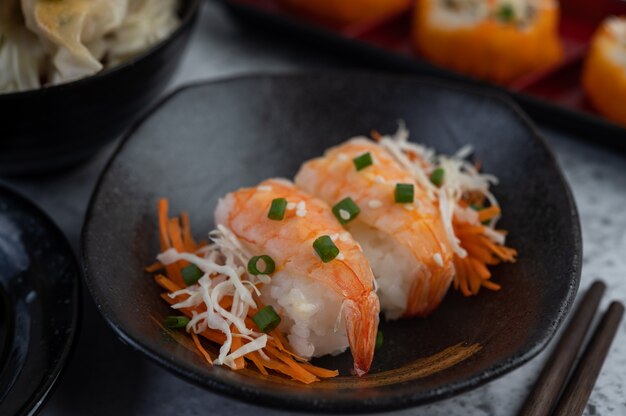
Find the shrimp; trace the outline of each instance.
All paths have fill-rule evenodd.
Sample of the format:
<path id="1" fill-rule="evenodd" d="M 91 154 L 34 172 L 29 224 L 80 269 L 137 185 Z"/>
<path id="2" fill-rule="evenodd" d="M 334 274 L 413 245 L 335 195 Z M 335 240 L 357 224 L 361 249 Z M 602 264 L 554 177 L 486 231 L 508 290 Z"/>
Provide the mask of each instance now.
<path id="1" fill-rule="evenodd" d="M 454 275 L 453 251 L 449 242 L 436 202 L 429 198 L 428 190 L 418 185 L 409 172 L 399 165 L 387 151 L 377 144 L 365 138 L 356 138 L 328 150 L 324 156 L 307 162 L 302 166 L 295 179 L 297 186 L 333 205 L 349 196 L 360 209 L 358 216 L 346 226 L 363 248 L 370 262 L 377 279 L 381 306 L 388 320 L 404 316 L 426 316 L 438 306 L 448 289 Z M 414 198 L 413 203 L 395 203 L 394 193 L 397 184 L 413 184 Z M 357 171 L 354 159 L 367 153 L 371 155 L 373 163 Z"/>
<path id="2" fill-rule="evenodd" d="M 341 347 L 332 351 L 337 352 L 350 346 L 356 374 L 363 375 L 369 371 L 373 357 L 380 310 L 379 301 L 374 289 L 374 277 L 368 262 L 360 247 L 342 227 L 325 202 L 301 191 L 290 182 L 283 179 L 269 179 L 253 188 L 245 188 L 229 194 L 219 201 L 215 214 L 216 223 L 228 227 L 253 253 L 269 255 L 274 261 L 276 269 L 272 276 L 272 281 L 263 287 L 264 299 L 270 299 L 283 317 L 280 329 L 290 332 L 290 344 L 294 347 L 292 340 L 297 340 L 295 352 L 308 356 L 322 354 L 326 343 Z M 312 243 L 321 236 L 329 236 L 339 250 L 339 255 L 325 264 L 315 250 Z M 288 201 L 283 220 L 271 220 L 268 215 L 273 199 L 284 198 Z M 343 335 L 336 329 L 338 321 L 342 321 Z M 329 317 L 328 311 L 336 311 L 335 315 Z M 291 284 L 283 295 L 282 289 Z M 346 345 L 341 345 L 343 338 Z"/>

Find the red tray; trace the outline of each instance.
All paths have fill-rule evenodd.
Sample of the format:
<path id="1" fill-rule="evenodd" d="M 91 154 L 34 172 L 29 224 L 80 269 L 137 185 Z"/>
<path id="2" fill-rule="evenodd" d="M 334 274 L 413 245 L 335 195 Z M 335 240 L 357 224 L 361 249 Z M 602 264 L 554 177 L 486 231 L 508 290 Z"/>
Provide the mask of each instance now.
<path id="1" fill-rule="evenodd" d="M 626 129 L 604 118 L 595 111 L 587 101 L 580 82 L 581 67 L 592 36 L 600 22 L 609 15 L 626 14 L 626 0 L 561 0 L 561 21 L 559 30 L 566 56 L 560 64 L 546 71 L 526 75 L 507 84 L 498 86 L 474 79 L 431 64 L 422 59 L 413 49 L 410 42 L 410 10 L 377 21 L 355 25 L 339 25 L 296 13 L 282 7 L 277 0 L 221 0 L 238 16 L 251 18 L 267 27 L 305 36 L 307 40 L 335 47 L 361 57 L 374 66 L 381 66 L 459 80 L 507 92 L 537 121 L 587 136 L 597 141 L 626 151 Z"/>

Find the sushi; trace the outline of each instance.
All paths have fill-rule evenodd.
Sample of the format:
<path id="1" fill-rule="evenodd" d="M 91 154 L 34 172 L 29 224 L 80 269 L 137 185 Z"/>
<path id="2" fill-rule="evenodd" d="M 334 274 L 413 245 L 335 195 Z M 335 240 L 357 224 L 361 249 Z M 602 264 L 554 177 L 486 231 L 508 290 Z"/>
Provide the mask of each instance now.
<path id="1" fill-rule="evenodd" d="M 192 237 L 188 215 L 169 218 L 167 199 L 158 201 L 160 253 L 147 271 L 155 274 L 155 282 L 166 291 L 160 295 L 177 313 L 160 322 L 164 330 L 183 330 L 190 335 L 193 345 L 208 363 L 238 370 L 254 365 L 261 374 L 279 373 L 306 384 L 339 375 L 337 371 L 311 365 L 311 358 L 351 350 L 355 375 L 367 375 L 383 334 L 377 330 L 381 308 L 387 319 L 428 316 L 439 305 L 452 284 L 466 296 L 477 295 L 481 288 L 497 290 L 501 287 L 491 280 L 490 266 L 515 260 L 517 252 L 505 245 L 505 232 L 495 228 L 502 211 L 489 188 L 498 181 L 465 159 L 472 152 L 467 146 L 451 157 L 436 154 L 433 150 L 408 141 L 408 131 L 403 123 L 393 136 L 357 137 L 328 150 L 323 156 L 304 163 L 295 178 L 295 183 L 285 179 L 268 179 L 253 187 L 239 189 L 220 199 L 215 210 L 216 229 L 209 233 L 210 241 L 198 243 Z"/>
<path id="2" fill-rule="evenodd" d="M 412 38 L 414 46 L 418 52 L 434 63 L 468 75 L 498 83 L 506 83 L 530 72 L 544 70 L 559 62 L 562 56 L 562 49 L 558 36 L 559 6 L 555 0 L 423 0 L 417 2 L 413 21 Z"/>
<path id="3" fill-rule="evenodd" d="M 306 358 L 343 352 L 349 345 L 353 356 L 355 372 L 361 376 L 368 371 L 373 357 L 378 322 L 379 302 L 374 290 L 374 278 L 366 257 L 351 236 L 345 232 L 326 203 L 299 190 L 290 182 L 282 180 L 268 180 L 253 188 L 243 189 L 230 194 L 218 203 L 216 210 L 216 223 L 227 227 L 251 249 L 270 255 L 276 263 L 277 269 L 270 284 L 264 285 L 261 291 L 261 299 L 277 308 L 286 317 L 282 327 L 296 353 Z M 282 221 L 272 216 L 277 200 L 284 204 Z"/>
<path id="4" fill-rule="evenodd" d="M 284 5 L 289 8 L 302 13 L 326 20 L 345 24 L 354 23 L 361 23 L 389 17 L 408 9 L 413 1 L 409 0 L 362 0 L 358 1 L 350 0 L 280 0 Z"/>
<path id="5" fill-rule="evenodd" d="M 626 17 L 610 17 L 602 24 L 593 38 L 590 50 L 584 66 L 582 81 L 587 96 L 597 110 L 612 120 L 626 126 Z"/>
<path id="6" fill-rule="evenodd" d="M 452 281 L 453 273 L 453 250 L 445 235 L 445 230 L 437 206 L 427 196 L 428 189 L 419 186 L 410 174 L 397 163 L 387 151 L 373 141 L 363 138 L 355 138 L 326 152 L 324 156 L 305 163 L 296 176 L 295 181 L 305 191 L 318 196 L 336 207 L 347 228 L 362 246 L 377 277 L 381 305 L 387 317 L 393 319 L 403 316 L 424 316 L 431 312 L 440 302 Z M 397 191 L 401 185 L 414 194 L 407 202 L 397 203 Z M 344 212 L 350 212 L 347 202 L 358 210 L 358 215 L 351 217 Z M 354 164 L 360 159 L 367 159 L 368 166 Z"/>
<path id="7" fill-rule="evenodd" d="M 500 212 L 497 202 L 487 188 L 496 178 L 479 174 L 474 167 L 460 158 L 436 157 L 432 150 L 408 142 L 408 132 L 402 127 L 395 137 L 379 137 L 379 144 L 364 137 L 355 138 L 328 150 L 323 156 L 304 163 L 295 178 L 296 184 L 306 191 L 323 199 L 331 205 L 338 218 L 362 246 L 376 276 L 382 308 L 387 319 L 428 315 L 439 305 L 452 282 L 467 295 L 477 294 L 481 286 L 498 290 L 498 285 L 489 281 L 491 275 L 486 266 L 514 260 L 515 251 L 504 246 L 504 235 L 492 229 Z M 491 205 L 484 208 L 486 198 Z M 481 221 L 491 221 L 489 226 Z"/>
<path id="8" fill-rule="evenodd" d="M 191 318 L 184 326 L 191 335 L 209 332 L 209 339 L 218 340 L 221 346 L 217 358 L 211 358 L 212 362 L 238 369 L 245 365 L 244 356 L 260 368 L 276 370 L 304 382 L 314 382 L 320 377 L 335 376 L 336 372 L 317 368 L 305 363 L 312 357 L 343 352 L 349 347 L 354 360 L 354 370 L 357 375 L 367 374 L 372 362 L 377 334 L 380 306 L 375 291 L 373 274 L 365 256 L 349 233 L 345 232 L 325 202 L 304 193 L 287 180 L 269 179 L 252 188 L 245 188 L 231 193 L 219 201 L 215 213 L 217 228 L 212 234 L 213 243 L 201 249 L 179 242 L 179 249 L 164 244 L 158 259 L 164 267 L 182 267 L 181 275 L 191 265 L 195 278 L 190 281 L 170 273 L 172 283 L 179 282 L 166 296 L 177 301 L 172 305 L 175 309 L 191 311 Z M 169 240 L 182 240 L 188 232 L 181 232 L 182 237 Z"/>

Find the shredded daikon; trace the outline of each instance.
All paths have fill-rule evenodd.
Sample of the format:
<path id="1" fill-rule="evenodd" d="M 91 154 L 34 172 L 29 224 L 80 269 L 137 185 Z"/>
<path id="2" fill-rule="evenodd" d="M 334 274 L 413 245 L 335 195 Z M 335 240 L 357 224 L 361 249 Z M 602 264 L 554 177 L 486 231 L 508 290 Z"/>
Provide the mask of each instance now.
<path id="1" fill-rule="evenodd" d="M 445 230 L 451 245 L 455 253 L 462 258 L 468 254 L 461 246 L 460 241 L 454 233 L 453 220 L 480 225 L 479 217 L 474 210 L 460 206 L 459 201 L 468 196 L 478 194 L 485 198 L 491 206 L 499 207 L 498 201 L 490 190 L 491 185 L 497 185 L 498 181 L 494 175 L 481 173 L 467 158 L 473 154 L 474 150 L 470 145 L 463 146 L 452 156 L 438 155 L 433 149 L 408 141 L 409 133 L 404 122 L 400 120 L 397 131 L 393 135 L 381 136 L 380 143 L 399 164 L 410 172 L 417 184 L 423 188 L 431 200 L 437 201 Z M 483 235 L 498 244 L 504 244 L 506 236 L 494 230 L 499 217 L 494 217 L 484 228 Z M 437 167 L 443 169 L 444 173 L 443 182 L 439 188 L 431 182 L 430 176 Z"/>
<path id="2" fill-rule="evenodd" d="M 172 247 L 156 257 L 162 264 L 167 265 L 183 260 L 195 265 L 204 273 L 196 284 L 169 294 L 170 299 L 182 295 L 188 295 L 186 299 L 173 305 L 173 309 L 194 308 L 204 303 L 207 311 L 200 313 L 194 312 L 186 328 L 188 332 L 200 333 L 208 328 L 220 331 L 226 336 L 226 340 L 221 346 L 219 355 L 214 364 L 227 366 L 234 368 L 236 359 L 256 350 L 263 357 L 267 357 L 262 350 L 266 345 L 268 336 L 254 331 L 246 326 L 246 319 L 249 309 L 258 307 L 251 294 L 258 293 L 257 283 L 269 283 L 269 276 L 248 274 L 245 266 L 251 255 L 248 250 L 234 234 L 226 227 L 221 225 L 209 234 L 212 243 L 195 253 L 179 252 Z M 250 341 L 231 352 L 233 335 L 244 337 Z M 228 296 L 233 296 L 232 305 L 229 310 L 220 305 L 221 300 Z M 238 334 L 233 334 L 230 328 L 234 325 L 237 329 Z"/>

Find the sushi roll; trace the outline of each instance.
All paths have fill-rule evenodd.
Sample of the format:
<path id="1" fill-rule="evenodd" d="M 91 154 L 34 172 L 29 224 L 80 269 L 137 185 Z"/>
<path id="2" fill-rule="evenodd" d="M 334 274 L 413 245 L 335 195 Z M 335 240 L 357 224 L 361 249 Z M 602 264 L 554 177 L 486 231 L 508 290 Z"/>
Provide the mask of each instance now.
<path id="1" fill-rule="evenodd" d="M 582 81 L 587 96 L 597 110 L 612 120 L 626 126 L 626 17 L 609 17 L 601 26 L 593 38 L 590 51 L 585 63 Z"/>
<path id="2" fill-rule="evenodd" d="M 356 138 L 328 150 L 323 157 L 309 161 L 303 164 L 295 179 L 296 184 L 307 192 L 315 195 L 333 205 L 338 217 L 361 245 L 377 278 L 381 306 L 388 320 L 405 316 L 426 316 L 438 306 L 448 289 L 454 275 L 453 254 L 438 208 L 428 195 L 429 189 L 418 185 L 410 173 L 394 160 L 391 154 L 374 142 L 365 138 Z"/>
<path id="3" fill-rule="evenodd" d="M 374 279 L 368 261 L 356 242 L 341 226 L 326 203 L 299 190 L 289 181 L 274 179 L 265 181 L 256 187 L 237 190 L 220 200 L 215 212 L 216 223 L 229 229 L 245 246 L 250 253 L 269 256 L 276 266 L 271 281 L 261 287 L 260 299 L 263 303 L 272 306 L 282 318 L 278 329 L 286 335 L 296 355 L 306 358 L 343 352 L 349 347 L 353 356 L 355 372 L 359 375 L 367 373 L 372 362 L 378 325 L 379 301 L 374 290 Z"/>
<path id="4" fill-rule="evenodd" d="M 384 18 L 394 15 L 408 9 L 411 4 L 411 0 L 363 0 L 359 1 L 349 0 L 280 0 L 284 5 L 289 8 L 312 16 L 326 20 L 345 24 L 366 22 Z"/>
<path id="5" fill-rule="evenodd" d="M 543 70 L 559 62 L 562 56 L 562 50 L 558 36 L 559 6 L 555 0 L 422 0 L 416 3 L 412 33 L 413 44 L 417 51 L 434 63 L 453 70 L 479 78 L 499 83 L 506 83 L 530 72 Z"/>

